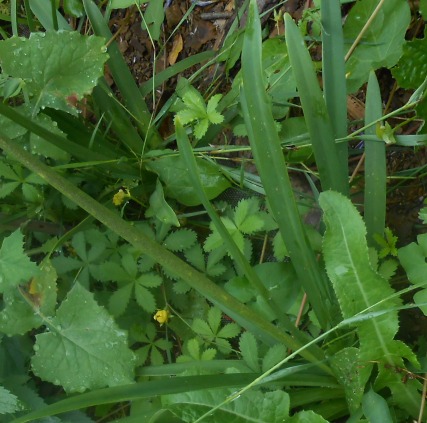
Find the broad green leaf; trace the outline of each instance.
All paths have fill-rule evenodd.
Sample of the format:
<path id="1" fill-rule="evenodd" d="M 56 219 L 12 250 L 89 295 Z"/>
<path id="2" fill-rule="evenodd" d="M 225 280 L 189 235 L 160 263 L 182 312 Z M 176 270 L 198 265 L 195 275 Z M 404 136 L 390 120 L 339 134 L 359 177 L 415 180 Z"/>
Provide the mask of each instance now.
<path id="1" fill-rule="evenodd" d="M 34 373 L 42 379 L 61 386 L 68 392 L 81 392 L 87 389 L 94 389 L 106 386 L 114 386 L 134 382 L 133 374 L 135 357 L 132 351 L 127 346 L 127 334 L 118 327 L 107 311 L 96 303 L 92 295 L 77 283 L 69 292 L 67 296 L 58 309 L 55 317 L 46 321 L 49 331 L 42 334 L 36 335 L 35 354 L 32 359 L 32 368 Z"/>
<path id="2" fill-rule="evenodd" d="M 259 391 L 250 391 L 245 393 L 233 401 L 226 404 L 219 409 L 210 414 L 208 421 L 211 423 L 222 423 L 226 422 L 241 423 L 253 422 L 254 423 L 279 422 L 287 420 L 289 411 L 289 399 L 288 394 L 282 391 L 276 391 L 263 393 Z M 163 396 L 162 399 L 163 405 L 185 422 L 192 423 L 206 413 L 209 413 L 211 409 L 221 403 L 229 396 L 235 392 L 231 389 L 207 389 L 203 391 Z"/>
<path id="3" fill-rule="evenodd" d="M 364 82 L 368 81 L 369 71 L 383 67 L 390 68 L 397 63 L 402 53 L 402 47 L 405 42 L 405 34 L 410 22 L 410 10 L 407 2 L 399 0 L 386 0 L 380 10 L 346 64 L 347 80 L 347 92 L 355 92 Z M 344 39 L 351 43 L 354 41 L 378 4 L 380 0 L 365 0 L 356 2 L 351 10 L 344 25 Z"/>
<path id="4" fill-rule="evenodd" d="M 21 409 L 18 398 L 9 391 L 2 386 L 0 384 L 0 415 L 2 414 L 6 414 L 13 413 Z"/>
<path id="5" fill-rule="evenodd" d="M 149 32 L 151 38 L 156 41 L 159 41 L 162 26 L 165 14 L 164 15 L 164 10 L 163 1 L 159 0 L 157 1 L 149 1 L 147 8 L 144 14 L 144 19 L 141 25 L 142 29 L 147 29 Z"/>
<path id="6" fill-rule="evenodd" d="M 151 161 L 146 165 L 148 169 L 158 174 L 164 184 L 166 193 L 168 196 L 175 199 L 184 205 L 191 206 L 199 205 L 200 201 L 191 183 L 186 165 L 180 156 L 167 156 Z M 196 157 L 196 161 L 199 169 L 201 179 L 205 192 L 209 199 L 215 198 L 231 185 L 223 175 L 218 167 L 211 163 Z"/>
<path id="7" fill-rule="evenodd" d="M 48 107 L 66 111 L 72 113 L 76 112 L 69 99 L 81 99 L 84 95 L 89 93 L 96 84 L 99 77 L 103 75 L 104 64 L 108 58 L 104 39 L 96 36 L 84 36 L 75 31 L 68 31 L 56 32 L 51 31 L 44 33 L 32 33 L 29 39 L 13 37 L 0 42 L 0 61 L 3 71 L 14 77 L 23 78 L 33 98 L 33 104 L 36 112 L 41 108 Z"/>
<path id="8" fill-rule="evenodd" d="M 0 313 L 0 332 L 9 336 L 18 335 L 23 335 L 33 329 L 39 327 L 44 323 L 40 317 L 28 303 L 24 297 L 25 294 L 20 292 L 17 290 L 8 290 L 3 295 L 4 308 Z"/>
<path id="9" fill-rule="evenodd" d="M 152 217 L 154 216 L 162 222 L 173 225 L 179 227 L 180 224 L 176 215 L 172 208 L 168 204 L 165 199 L 162 185 L 159 179 L 157 179 L 156 186 L 155 190 L 150 197 L 150 207 L 146 210 L 145 215 L 147 217 Z"/>
<path id="10" fill-rule="evenodd" d="M 74 17 L 79 17 L 83 16 L 84 12 L 84 8 L 82 2 L 82 0 L 64 0 L 64 11 L 68 14 Z"/>
<path id="11" fill-rule="evenodd" d="M 427 39 L 425 37 L 421 39 L 415 39 L 406 43 L 403 47 L 403 54 L 396 66 L 392 69 L 392 73 L 400 88 L 418 88 L 424 81 L 427 75 Z"/>
<path id="12" fill-rule="evenodd" d="M 0 251 L 0 292 L 4 292 L 16 286 L 21 283 L 30 281 L 28 280 L 37 274 L 37 267 L 35 263 L 31 262 L 29 258 L 25 254 L 23 248 L 23 235 L 19 229 L 4 239 Z"/>
<path id="13" fill-rule="evenodd" d="M 252 371 L 257 372 L 261 370 L 259 362 L 259 358 L 258 347 L 257 342 L 255 338 L 251 333 L 246 331 L 240 337 L 239 341 L 239 345 L 240 351 L 242 355 L 242 358 L 246 364 Z"/>
<path id="14" fill-rule="evenodd" d="M 414 294 L 414 300 L 424 314 L 427 315 L 427 305 L 425 304 L 427 301 L 427 290 L 425 287 L 427 283 L 425 277 L 427 270 L 427 265 L 426 261 L 427 253 L 427 234 L 422 234 L 417 237 L 417 243 L 413 242 L 406 246 L 398 250 L 398 257 L 402 266 L 405 270 L 409 281 L 413 284 L 425 288 L 418 291 Z"/>
<path id="15" fill-rule="evenodd" d="M 326 269 L 335 291 L 344 318 L 350 318 L 360 313 L 385 310 L 389 311 L 367 320 L 360 321 L 357 325 L 360 347 L 360 361 L 365 364 L 361 371 L 361 380 L 364 384 L 369 376 L 373 362 L 385 363 L 387 365 L 402 365 L 403 361 L 401 357 L 405 357 L 416 364 L 416 360 L 411 350 L 401 342 L 393 339 L 398 329 L 398 318 L 396 308 L 401 303 L 397 298 L 388 298 L 393 296 L 394 292 L 385 279 L 372 269 L 369 257 L 366 236 L 366 228 L 360 215 L 349 199 L 336 192 L 330 191 L 321 193 L 319 197 L 319 203 L 323 210 L 326 227 L 323 246 Z"/>
<path id="16" fill-rule="evenodd" d="M 287 423 L 329 423 L 323 417 L 310 410 L 311 411 L 302 411 L 293 416 L 292 418 L 287 421 Z"/>
<path id="17" fill-rule="evenodd" d="M 366 418 L 368 418 L 370 423 L 391 423 L 394 421 L 390 413 L 389 407 L 385 399 L 381 396 L 376 393 L 371 389 L 363 396 L 362 404 L 364 413 Z"/>

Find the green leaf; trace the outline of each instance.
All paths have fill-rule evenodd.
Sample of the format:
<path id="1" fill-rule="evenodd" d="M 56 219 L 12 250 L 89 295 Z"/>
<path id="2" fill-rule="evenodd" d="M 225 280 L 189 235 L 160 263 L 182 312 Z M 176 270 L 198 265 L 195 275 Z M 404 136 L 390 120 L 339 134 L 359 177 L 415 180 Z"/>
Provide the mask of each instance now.
<path id="1" fill-rule="evenodd" d="M 210 122 L 214 124 L 219 124 L 223 122 L 224 118 L 224 116 L 216 110 L 217 107 L 219 102 L 222 97 L 222 94 L 218 94 L 211 97 L 208 102 L 206 111 L 207 113 L 207 117 Z"/>
<path id="2" fill-rule="evenodd" d="M 37 376 L 56 385 L 61 385 L 68 392 L 81 392 L 87 389 L 94 389 L 106 386 L 114 386 L 134 382 L 133 374 L 135 357 L 132 351 L 128 349 L 126 332 L 122 331 L 107 312 L 94 301 L 93 295 L 76 283 L 58 309 L 55 317 L 45 322 L 51 331 L 36 336 L 36 342 L 34 348 L 36 352 L 32 360 L 32 369 Z"/>
<path id="3" fill-rule="evenodd" d="M 344 318 L 350 318 L 360 313 L 387 310 L 388 312 L 367 320 L 358 322 L 358 333 L 360 344 L 360 361 L 367 363 L 377 362 L 392 365 L 396 363 L 402 364 L 401 356 L 417 363 L 412 352 L 403 342 L 393 340 L 398 328 L 398 316 L 395 308 L 400 305 L 400 300 L 393 297 L 394 292 L 385 279 L 372 269 L 369 257 L 366 236 L 366 228 L 360 215 L 349 199 L 336 192 L 330 191 L 321 193 L 319 197 L 319 202 L 323 210 L 326 229 L 323 246 L 326 269 L 335 291 Z M 365 382 L 368 378 L 371 370 L 368 365 L 360 371 L 364 373 L 361 380 Z"/>
<path id="4" fill-rule="evenodd" d="M 70 15 L 74 17 L 79 17 L 83 16 L 84 12 L 84 8 L 82 2 L 82 0 L 64 0 L 64 9 L 65 13 Z"/>
<path id="5" fill-rule="evenodd" d="M 169 250 L 174 252 L 186 250 L 192 247 L 196 243 L 197 239 L 197 234 L 193 231 L 189 229 L 182 229 L 169 234 L 164 241 L 163 245 Z"/>
<path id="6" fill-rule="evenodd" d="M 13 413 L 21 409 L 22 408 L 18 400 L 18 398 L 9 391 L 2 386 L 0 384 L 0 415 L 3 414 L 8 414 Z"/>
<path id="7" fill-rule="evenodd" d="M 224 326 L 218 331 L 217 336 L 223 338 L 233 338 L 237 336 L 240 332 L 240 327 L 235 323 L 229 323 Z"/>
<path id="8" fill-rule="evenodd" d="M 242 358 L 251 370 L 255 372 L 260 372 L 261 368 L 259 362 L 259 355 L 257 342 L 254 336 L 249 332 L 245 332 L 240 336 L 239 345 L 240 351 L 242 355 Z"/>
<path id="9" fill-rule="evenodd" d="M 134 285 L 132 283 L 128 283 L 115 291 L 111 295 L 109 299 L 109 309 L 114 316 L 119 316 L 124 313 L 132 295 Z"/>
<path id="10" fill-rule="evenodd" d="M 403 53 L 397 65 L 392 69 L 392 73 L 398 84 L 402 88 L 418 88 L 423 83 L 426 76 L 426 71 L 425 64 L 427 60 L 427 39 L 425 37 L 421 39 L 415 39 L 412 41 L 408 41 L 403 47 Z"/>
<path id="11" fill-rule="evenodd" d="M 192 185 L 185 163 L 180 156 L 165 156 L 152 161 L 146 164 L 148 169 L 158 174 L 164 184 L 166 193 L 168 196 L 175 199 L 184 205 L 191 206 L 199 205 L 200 201 Z M 209 199 L 215 198 L 231 185 L 223 175 L 220 169 L 212 163 L 196 157 L 197 164 L 200 174 L 200 176 L 205 192 Z"/>
<path id="12" fill-rule="evenodd" d="M 329 423 L 323 417 L 310 410 L 311 411 L 302 411 L 293 416 L 292 418 L 287 421 L 287 423 Z"/>
<path id="13" fill-rule="evenodd" d="M 147 29 L 149 32 L 152 39 L 158 42 L 160 37 L 161 31 L 161 27 L 163 23 L 164 17 L 164 12 L 163 1 L 158 1 L 149 1 L 147 8 L 144 14 L 144 20 L 141 24 L 142 29 Z"/>
<path id="14" fill-rule="evenodd" d="M 0 292 L 4 292 L 18 285 L 23 282 L 27 282 L 29 279 L 37 274 L 37 267 L 35 263 L 31 262 L 29 258 L 25 254 L 23 248 L 23 234 L 18 229 L 3 240 L 1 249 L 0 250 Z"/>
<path id="15" fill-rule="evenodd" d="M 191 327 L 194 332 L 204 337 L 213 338 L 214 334 L 208 323 L 203 320 L 199 318 L 195 318 L 197 319 L 194 319 L 192 324 Z"/>
<path id="16" fill-rule="evenodd" d="M 392 423 L 394 420 L 390 413 L 389 407 L 385 399 L 381 396 L 376 393 L 371 389 L 363 397 L 362 403 L 364 415 L 368 419 L 370 423 Z"/>
<path id="17" fill-rule="evenodd" d="M 262 372 L 266 372 L 270 370 L 274 366 L 283 360 L 287 357 L 288 353 L 285 346 L 281 344 L 276 344 L 268 349 L 267 353 L 265 355 L 262 360 Z"/>
<path id="18" fill-rule="evenodd" d="M 145 217 L 149 218 L 154 216 L 159 220 L 164 223 L 173 225 L 179 227 L 180 224 L 176 215 L 172 208 L 168 204 L 165 199 L 162 185 L 159 179 L 157 179 L 156 186 L 155 190 L 150 197 L 150 206 L 145 213 Z"/>
<path id="19" fill-rule="evenodd" d="M 135 297 L 137 301 L 137 302 L 143 309 L 149 313 L 155 312 L 156 308 L 156 302 L 154 297 L 152 293 L 140 283 L 135 284 Z"/>
<path id="20" fill-rule="evenodd" d="M 384 67 L 390 68 L 396 64 L 401 56 L 403 46 L 405 42 L 405 34 L 410 22 L 410 11 L 408 3 L 400 0 L 387 0 L 383 4 L 379 12 L 365 33 L 361 41 L 349 59 L 346 64 L 347 82 L 347 92 L 355 92 L 363 83 L 368 80 L 369 72 Z M 344 39 L 354 41 L 378 4 L 380 0 L 365 0 L 356 2 L 349 14 L 344 25 Z"/>
<path id="21" fill-rule="evenodd" d="M 12 76 L 21 78 L 25 81 L 28 88 L 33 97 L 33 102 L 36 113 L 40 108 L 48 107 L 66 111 L 72 113 L 76 113 L 75 109 L 69 103 L 69 97 L 79 99 L 90 92 L 104 72 L 104 64 L 108 58 L 104 39 L 96 36 L 84 36 L 75 31 L 68 31 L 56 32 L 51 31 L 44 33 L 32 33 L 29 39 L 25 38 L 10 38 L 0 42 L 0 63 L 4 72 Z"/>
<path id="22" fill-rule="evenodd" d="M 251 422 L 256 423 L 276 422 L 287 421 L 289 410 L 289 398 L 288 394 L 282 391 L 276 391 L 263 393 L 259 391 L 250 391 L 245 393 L 233 401 L 226 404 L 219 409 L 210 414 L 208 421 L 211 423 L 222 423 L 226 422 L 241 423 Z M 223 402 L 223 400 L 235 392 L 231 389 L 209 389 L 199 392 L 193 392 L 164 396 L 162 398 L 163 405 L 185 422 L 192 423 L 204 414 L 209 412 L 212 408 Z"/>

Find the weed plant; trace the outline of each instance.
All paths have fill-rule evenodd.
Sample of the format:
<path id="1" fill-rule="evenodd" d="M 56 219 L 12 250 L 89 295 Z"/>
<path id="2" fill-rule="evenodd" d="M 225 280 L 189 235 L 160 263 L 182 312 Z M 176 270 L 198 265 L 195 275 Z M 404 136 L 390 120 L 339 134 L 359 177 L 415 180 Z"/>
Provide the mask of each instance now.
<path id="1" fill-rule="evenodd" d="M 253 422 L 388 422 L 425 421 L 426 364 L 426 335 L 417 333 L 405 343 L 398 337 L 399 314 L 408 309 L 427 314 L 426 264 L 427 234 L 402 247 L 386 224 L 387 186 L 386 156 L 390 146 L 416 150 L 427 141 L 422 124 L 415 135 L 402 135 L 401 128 L 425 116 L 425 39 L 405 40 L 411 21 L 409 2 L 400 0 L 317 1 L 298 23 L 275 7 L 275 22 L 284 35 L 265 37 L 255 0 L 243 3 L 221 49 L 188 56 L 156 74 L 155 60 L 172 44 L 161 37 L 166 8 L 162 1 L 108 0 L 63 0 L 60 10 L 56 1 L 1 1 L 0 82 L 0 199 L 0 420 L 6 422 Z M 107 24 L 116 9 L 131 7 L 140 14 L 154 51 L 153 77 L 138 87 Z M 398 110 L 384 110 L 376 70 L 390 68 L 397 85 L 413 93 Z M 364 147 L 363 205 L 351 200 L 356 188 L 349 171 L 349 148 L 357 144 Z M 366 93 L 364 122 L 349 130 L 346 98 L 363 87 Z M 172 96 L 153 113 L 157 88 L 194 66 L 198 68 L 189 79 L 180 78 Z M 213 67 L 228 74 L 230 88 L 220 94 L 212 87 L 199 92 L 199 83 Z M 257 173 L 225 165 L 228 156 L 250 150 Z M 296 166 L 311 188 L 312 195 L 295 195 L 290 172 Z M 247 147 L 218 142 L 231 132 L 250 141 Z M 322 63 L 314 63 L 309 49 L 321 45 Z M 412 13 L 412 21 L 423 23 L 424 2 Z M 170 119 L 175 130 L 166 137 L 159 128 Z M 314 227 L 307 223 L 308 213 L 323 215 Z M 174 32 L 179 31 L 195 8 L 193 3 Z M 352 3 L 343 25 L 341 3 Z M 238 23 L 246 11 L 246 27 L 238 30 Z M 231 202 L 229 192 L 237 192 L 239 201 Z M 421 209 L 420 218 L 425 224 L 427 209 Z M 24 27 L 30 37 L 18 37 Z"/>

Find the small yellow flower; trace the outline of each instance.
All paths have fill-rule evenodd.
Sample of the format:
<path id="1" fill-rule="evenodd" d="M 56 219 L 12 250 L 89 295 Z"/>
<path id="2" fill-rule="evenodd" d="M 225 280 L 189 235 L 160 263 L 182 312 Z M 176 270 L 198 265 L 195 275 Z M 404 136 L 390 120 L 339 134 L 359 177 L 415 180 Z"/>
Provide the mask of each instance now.
<path id="1" fill-rule="evenodd" d="M 119 206 L 123 203 L 126 198 L 130 198 L 130 194 L 128 190 L 127 189 L 125 190 L 121 188 L 120 188 L 118 192 L 113 196 L 113 203 L 115 206 Z"/>
<path id="2" fill-rule="evenodd" d="M 153 317 L 160 325 L 161 326 L 169 321 L 170 315 L 169 311 L 165 309 L 161 310 L 158 310 L 154 316 Z"/>

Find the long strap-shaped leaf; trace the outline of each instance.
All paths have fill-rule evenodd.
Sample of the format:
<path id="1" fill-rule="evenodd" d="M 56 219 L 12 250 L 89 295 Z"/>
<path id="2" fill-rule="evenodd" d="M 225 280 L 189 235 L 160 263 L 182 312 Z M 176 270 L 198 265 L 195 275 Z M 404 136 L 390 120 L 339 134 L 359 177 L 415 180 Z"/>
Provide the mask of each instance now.
<path id="1" fill-rule="evenodd" d="M 136 119 L 136 123 L 147 138 L 149 145 L 153 148 L 159 145 L 163 141 L 156 128 L 151 125 L 151 115 L 143 97 L 138 88 L 114 40 L 108 47 L 108 51 L 110 58 L 107 63 L 113 76 L 114 80 L 123 96 L 130 111 Z M 91 0 L 83 0 L 84 7 L 96 34 L 110 40 L 112 35 L 97 5 Z M 141 152 L 143 147 L 141 144 Z"/>
<path id="2" fill-rule="evenodd" d="M 335 138 L 344 138 L 347 134 L 347 119 L 346 90 L 344 51 L 344 42 L 342 25 L 341 4 L 340 0 L 323 0 L 321 4 L 322 40 L 322 66 L 323 88 L 325 100 L 334 133 Z M 348 148 L 347 143 L 336 144 L 339 159 L 339 163 L 343 175 L 348 175 Z"/>
<path id="3" fill-rule="evenodd" d="M 333 189 L 346 195 L 348 192 L 348 176 L 346 173 L 346 165 L 341 163 L 338 154 L 334 136 L 334 132 L 329 117 L 328 112 L 317 78 L 310 55 L 304 44 L 304 40 L 300 31 L 288 13 L 285 16 L 285 29 L 286 41 L 289 57 L 295 78 L 300 99 L 311 140 L 314 153 L 323 190 Z"/>
<path id="4" fill-rule="evenodd" d="M 371 246 L 375 246 L 374 234 L 383 235 L 385 226 L 386 204 L 386 146 L 384 141 L 365 141 L 365 152 L 366 156 L 365 163 L 365 185 L 364 214 L 367 230 L 367 238 L 368 242 Z M 382 103 L 379 85 L 374 71 L 371 71 L 368 82 L 368 86 L 366 99 L 365 126 L 381 118 L 382 114 Z M 374 126 L 366 129 L 365 133 L 369 135 L 375 135 L 376 130 Z"/>
<path id="5" fill-rule="evenodd" d="M 203 274 L 199 272 L 159 244 L 152 240 L 143 233 L 121 218 L 116 213 L 102 205 L 85 193 L 77 188 L 69 181 L 25 151 L 10 139 L 0 134 L 0 147 L 5 153 L 9 154 L 26 167 L 43 178 L 48 183 L 110 229 L 172 273 L 186 281 L 190 286 L 212 302 L 240 324 L 268 343 L 283 343 L 294 351 L 303 345 L 295 339 L 282 331 L 236 299 L 214 283 Z M 318 348 L 312 348 L 301 353 L 309 362 L 317 363 L 324 359 L 323 352 Z M 329 367 L 319 362 L 319 365 L 329 372 Z"/>
<path id="6" fill-rule="evenodd" d="M 321 324 L 324 328 L 332 321 L 329 312 L 332 300 L 330 292 L 321 273 L 313 252 L 310 247 L 305 234 L 298 211 L 284 158 L 271 109 L 271 105 L 265 91 L 261 59 L 261 29 L 256 0 L 250 3 L 249 17 L 246 29 L 242 54 L 242 70 L 243 78 L 241 93 L 241 104 L 252 150 L 258 171 L 262 180 L 271 210 L 278 224 L 281 233 L 298 276 L 307 294 L 311 304 Z"/>

